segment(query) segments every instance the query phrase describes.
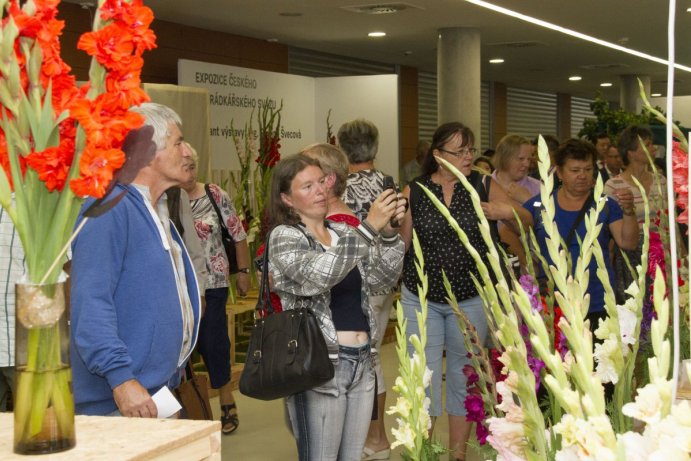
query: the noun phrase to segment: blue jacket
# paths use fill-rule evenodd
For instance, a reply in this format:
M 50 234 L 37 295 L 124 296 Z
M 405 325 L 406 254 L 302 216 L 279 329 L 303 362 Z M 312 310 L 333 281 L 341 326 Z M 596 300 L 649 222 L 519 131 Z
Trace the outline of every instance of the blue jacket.
M 89 219 L 73 243 L 71 299 L 71 327 L 70 350 L 76 413 L 92 415 L 107 415 L 117 409 L 111 389 L 128 380 L 135 379 L 152 394 L 165 385 L 176 386 L 179 381 L 178 366 L 183 338 L 181 302 L 178 295 L 172 261 L 169 251 L 164 248 L 159 231 L 148 210 L 141 194 L 132 186 L 117 186 L 111 195 L 115 195 L 128 188 L 128 193 L 113 209 L 99 217 Z M 200 311 L 200 298 L 194 270 L 186 250 L 183 255 L 188 291 L 194 313 L 193 346 L 197 339 Z M 170 223 L 171 234 L 183 249 L 183 243 L 174 226 Z M 82 211 L 91 204 L 93 200 L 85 202 Z

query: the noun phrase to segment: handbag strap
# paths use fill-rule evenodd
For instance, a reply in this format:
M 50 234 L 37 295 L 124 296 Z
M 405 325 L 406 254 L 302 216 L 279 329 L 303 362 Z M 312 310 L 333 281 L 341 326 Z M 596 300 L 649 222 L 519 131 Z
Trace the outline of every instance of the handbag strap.
M 231 238 L 219 208 L 211 193 L 209 184 L 205 182 L 204 186 L 205 192 L 211 203 L 216 213 L 218 219 L 221 226 L 221 230 L 223 239 L 227 240 Z
M 265 311 L 267 315 L 275 313 L 272 305 L 269 284 L 269 278 L 268 274 L 269 270 L 269 243 L 271 232 L 271 230 L 268 230 L 264 247 L 264 252 L 262 256 L 262 273 L 258 296 L 258 301 L 255 310 L 259 317 L 263 317 Z
M 268 275 L 269 249 L 270 237 L 272 229 L 267 234 L 264 247 L 265 247 L 262 257 L 262 274 L 258 296 L 258 301 L 255 310 L 255 317 L 263 317 L 265 311 L 267 316 L 274 313 L 269 286 Z M 293 226 L 301 232 L 308 241 L 310 248 L 316 249 L 316 242 L 301 228 L 300 224 L 294 224 Z M 300 296 L 296 298 L 301 302 L 301 307 L 304 308 L 305 301 L 309 298 Z
M 583 204 L 565 240 L 566 247 L 568 248 L 572 239 L 575 235 L 578 227 L 583 220 L 587 211 L 590 207 L 593 200 L 593 193 L 591 192 L 588 197 Z M 556 201 L 556 195 L 555 198 Z

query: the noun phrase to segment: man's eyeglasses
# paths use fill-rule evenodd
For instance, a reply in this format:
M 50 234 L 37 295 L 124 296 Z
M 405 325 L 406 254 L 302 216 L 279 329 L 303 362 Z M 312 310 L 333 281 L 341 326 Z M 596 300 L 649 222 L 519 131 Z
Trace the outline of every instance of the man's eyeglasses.
M 465 155 L 468 155 L 473 156 L 477 153 L 477 149 L 472 147 L 470 148 L 462 148 L 458 151 L 450 151 L 442 148 L 438 148 L 438 150 L 456 157 L 461 157 Z

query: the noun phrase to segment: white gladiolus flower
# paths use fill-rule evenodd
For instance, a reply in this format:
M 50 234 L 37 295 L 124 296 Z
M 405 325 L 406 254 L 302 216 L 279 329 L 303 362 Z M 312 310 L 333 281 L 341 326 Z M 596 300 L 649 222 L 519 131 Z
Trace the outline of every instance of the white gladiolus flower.
M 637 315 L 633 312 L 626 308 L 621 306 L 617 306 L 617 310 L 618 314 L 621 337 L 622 342 L 625 344 L 634 345 L 637 339 L 635 336 L 635 330 L 637 322 Z
M 392 434 L 395 440 L 391 445 L 391 449 L 401 445 L 405 447 L 410 450 L 414 450 L 415 446 L 415 433 L 412 428 L 408 423 L 403 420 L 397 418 L 398 428 L 392 428 Z
M 682 400 L 673 406 L 672 405 L 671 413 L 680 425 L 691 428 L 691 405 L 688 400 Z M 691 444 L 691 438 L 690 441 Z
M 512 391 L 505 381 L 496 382 L 496 388 L 497 394 L 501 395 L 503 401 L 495 406 L 497 409 L 502 411 L 506 414 L 507 418 L 512 416 L 512 419 L 522 419 L 522 409 L 515 403 Z
M 571 366 L 572 366 L 574 362 L 574 358 L 572 353 L 569 349 L 564 356 L 562 362 L 564 370 L 567 374 L 570 374 L 571 370 Z
M 433 373 L 429 368 L 426 368 L 423 377 L 423 386 L 426 388 L 430 386 L 431 384 L 432 377 Z
M 399 396 L 396 401 L 396 405 L 391 407 L 386 413 L 390 415 L 395 414 L 399 414 L 403 416 L 407 416 L 412 409 L 410 402 L 405 398 Z
M 572 446 L 563 448 L 555 454 L 555 461 L 581 461 L 581 459 L 578 455 L 578 452 L 576 448 Z
M 507 386 L 510 391 L 515 394 L 518 392 L 518 388 L 519 378 L 518 374 L 514 371 L 509 371 L 507 378 L 503 381 Z
M 487 421 L 491 435 L 487 439 L 491 446 L 497 450 L 497 461 L 503 460 L 508 461 L 521 461 L 525 459 L 524 450 L 525 452 L 525 436 L 523 424 L 519 422 L 513 422 L 509 421 L 505 418 L 493 418 L 488 419 Z
M 429 431 L 432 426 L 432 420 L 428 412 L 424 411 L 419 415 L 419 422 L 418 426 L 420 427 L 422 435 L 426 440 L 429 436 Z
M 632 432 L 627 432 L 617 437 L 619 445 L 623 445 L 625 449 L 625 457 L 627 461 L 647 461 L 650 452 L 647 440 L 640 434 Z
M 656 446 L 658 451 L 664 448 L 673 449 L 686 454 L 691 453 L 691 411 L 687 400 L 681 401 L 683 402 L 672 407 L 671 414 L 666 417 L 656 424 L 647 424 L 644 434 L 646 438 L 652 446 Z
M 596 338 L 603 340 L 609 337 L 613 333 L 610 328 L 610 318 L 608 317 L 601 320 L 597 328 L 594 333 Z
M 570 414 L 566 414 L 562 416 L 561 421 L 554 426 L 555 432 L 562 435 L 562 445 L 566 447 L 577 444 L 578 438 L 578 428 L 576 424 L 576 418 Z
M 622 413 L 627 416 L 631 417 L 650 424 L 656 423 L 660 420 L 662 407 L 663 403 L 660 397 L 659 389 L 652 382 L 639 390 L 634 402 L 627 403 L 622 408 Z
M 614 355 L 618 350 L 618 346 L 617 341 L 610 336 L 609 338 L 604 340 L 603 344 L 595 344 L 595 350 L 593 355 L 597 363 L 595 374 L 603 383 L 611 382 L 612 384 L 616 384 L 619 378 L 614 361 Z
M 625 293 L 629 295 L 631 299 L 632 298 L 635 298 L 638 294 L 640 292 L 637 280 L 634 279 L 627 289 L 626 287 Z
M 556 460 L 571 460 L 569 459 L 600 461 L 615 461 L 616 457 L 614 451 L 606 445 L 606 440 L 614 440 L 614 434 L 607 416 L 595 416 L 587 420 L 576 418 L 569 414 L 565 414 L 560 422 L 554 426 L 555 432 L 562 435 L 562 449 L 556 455 Z
M 408 391 L 407 387 L 405 383 L 405 382 L 401 376 L 397 376 L 395 380 L 393 388 L 395 391 L 401 394 L 406 394 Z

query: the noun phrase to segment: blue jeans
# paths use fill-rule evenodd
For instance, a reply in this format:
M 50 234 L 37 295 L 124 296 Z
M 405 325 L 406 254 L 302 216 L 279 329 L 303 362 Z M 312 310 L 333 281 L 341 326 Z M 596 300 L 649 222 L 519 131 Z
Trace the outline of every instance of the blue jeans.
M 441 397 L 442 375 L 442 362 L 444 349 L 446 349 L 446 411 L 449 415 L 462 416 L 466 414 L 464 403 L 467 394 L 466 387 L 466 378 L 462 371 L 464 366 L 470 363 L 463 340 L 463 333 L 460 329 L 457 318 L 450 305 L 428 301 L 427 334 L 427 340 L 425 351 L 428 368 L 433 372 L 431 387 L 427 389 L 427 394 L 432 400 L 430 411 L 430 416 L 441 416 L 442 412 Z M 480 340 L 480 344 L 484 344 L 488 328 L 481 297 L 477 296 L 460 302 L 459 307 L 465 313 L 476 329 Z M 401 302 L 407 322 L 407 337 L 413 334 L 419 334 L 419 330 L 416 313 L 420 308 L 420 299 L 403 285 L 401 289 Z M 409 342 L 409 355 L 415 350 Z
M 395 297 L 395 293 L 381 295 L 370 295 L 369 300 L 372 311 L 376 321 L 379 332 L 379 336 L 376 342 L 377 353 L 374 359 L 374 366 L 377 382 L 377 393 L 381 394 L 386 392 L 386 385 L 384 378 L 381 362 L 381 348 Z
M 332 388 L 335 392 L 324 393 L 317 390 L 310 390 L 288 397 L 287 404 L 293 432 L 296 439 L 300 461 L 360 461 L 372 415 L 374 396 L 374 374 L 370 346 L 364 345 L 357 347 L 339 346 L 339 356 L 332 382 L 323 387 Z

